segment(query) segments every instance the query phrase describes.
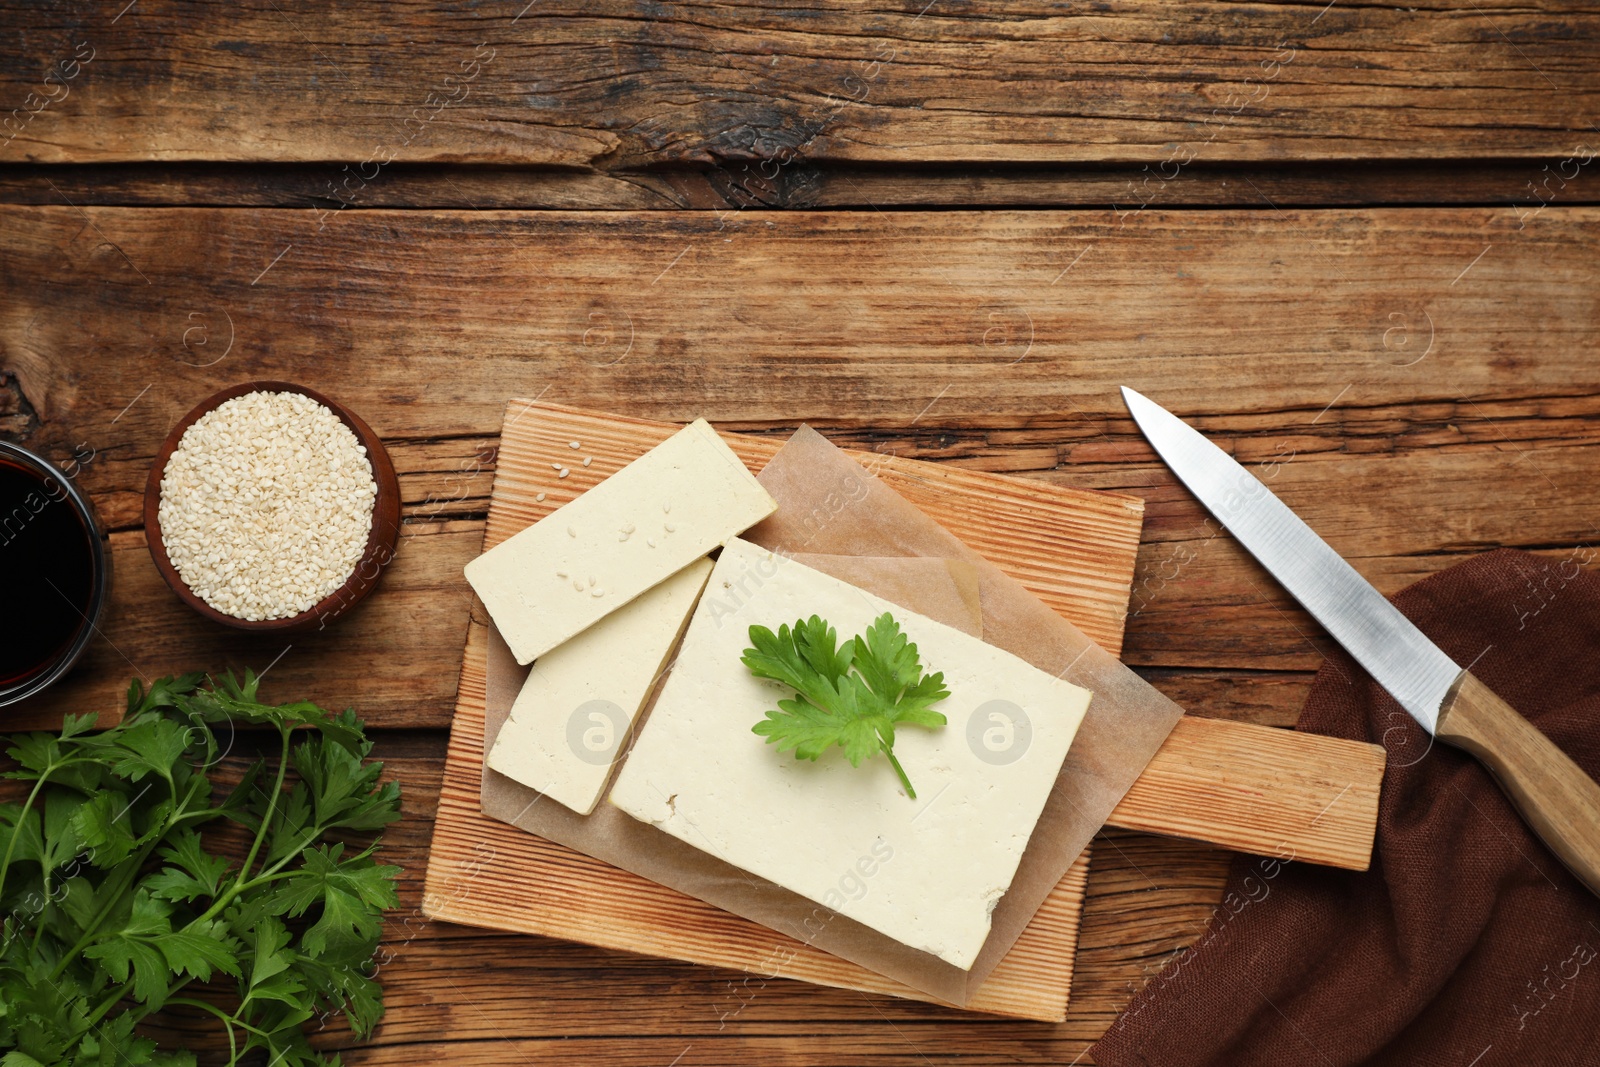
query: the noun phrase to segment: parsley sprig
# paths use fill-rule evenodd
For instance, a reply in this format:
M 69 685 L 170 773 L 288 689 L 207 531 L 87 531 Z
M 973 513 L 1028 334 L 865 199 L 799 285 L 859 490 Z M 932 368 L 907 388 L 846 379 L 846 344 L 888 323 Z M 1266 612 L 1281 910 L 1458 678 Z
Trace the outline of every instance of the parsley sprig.
M 106 731 L 90 733 L 95 715 L 67 716 L 59 735 L 33 733 L 12 738 L 8 753 L 21 767 L 6 776 L 31 783 L 25 801 L 0 805 L 0 1047 L 6 1067 L 194 1065 L 192 1052 L 163 1050 L 133 1029 L 146 1015 L 173 1004 L 205 1012 L 223 1024 L 233 1065 L 257 1049 L 276 1067 L 336 1064 L 312 1051 L 301 1026 L 320 1012 L 344 1011 L 358 1035 L 369 1033 L 383 1012 L 381 989 L 370 975 L 384 908 L 396 906 L 396 867 L 377 865 L 374 845 L 352 852 L 329 836 L 376 831 L 399 817 L 399 785 L 377 782 L 383 765 L 365 760 L 372 747 L 351 710 L 332 715 L 306 701 L 273 706 L 257 701 L 257 678 L 247 672 L 242 686 L 230 675 L 205 686 L 199 673 L 129 687 L 127 717 Z M 213 726 L 225 723 L 276 730 L 280 753 L 275 769 L 258 760 L 221 799 L 206 772 L 223 757 Z M 211 852 L 200 830 L 227 821 L 241 826 L 251 843 L 241 863 Z
M 929 708 L 949 695 L 942 673 L 923 675 L 916 644 L 910 643 L 890 613 L 883 613 L 860 635 L 839 645 L 835 629 L 818 616 L 797 620 L 793 627 L 781 625 L 777 633 L 757 624 L 748 628 L 752 647 L 745 650 L 741 661 L 758 677 L 777 681 L 796 690 L 796 697 L 782 700 L 752 730 L 782 751 L 793 749 L 797 759 L 815 760 L 832 745 L 841 746 L 854 767 L 881 751 L 887 757 L 912 800 L 917 796 L 893 750 L 896 724 L 907 723 L 933 728 L 947 724 L 946 716 Z

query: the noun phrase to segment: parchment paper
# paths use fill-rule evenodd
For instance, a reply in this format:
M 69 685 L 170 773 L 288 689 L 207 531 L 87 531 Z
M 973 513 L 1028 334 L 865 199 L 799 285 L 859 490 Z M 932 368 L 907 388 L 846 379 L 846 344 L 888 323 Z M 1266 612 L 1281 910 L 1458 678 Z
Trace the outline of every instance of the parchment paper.
M 983 639 L 1094 693 L 1089 709 L 1011 885 L 994 912 L 992 930 L 973 969 L 966 972 L 836 914 L 819 925 L 817 904 L 713 858 L 603 803 L 586 818 L 485 767 L 481 809 L 489 815 L 691 895 L 952 1003 L 965 1004 L 997 964 L 1154 754 L 1183 712 L 1081 632 L 808 427 L 802 427 L 769 463 L 758 478 L 779 503 L 779 511 L 743 536 L 775 551 L 806 554 L 807 564 L 829 569 L 810 556 L 898 556 L 894 564 L 839 564 L 853 573 L 836 575 L 932 618 L 948 612 L 949 584 L 968 586 L 955 600 L 970 607 L 970 579 L 975 574 Z M 518 666 L 491 623 L 488 649 L 485 752 L 490 749 L 527 672 Z M 918 585 L 926 586 L 929 603 L 904 603 L 896 597 L 917 598 Z M 903 561 L 926 556 L 936 569 Z M 916 582 L 917 571 L 934 576 Z
M 981 638 L 982 634 L 981 583 L 977 568 L 965 560 L 930 558 L 788 552 L 795 561 L 867 590 L 887 600 Z

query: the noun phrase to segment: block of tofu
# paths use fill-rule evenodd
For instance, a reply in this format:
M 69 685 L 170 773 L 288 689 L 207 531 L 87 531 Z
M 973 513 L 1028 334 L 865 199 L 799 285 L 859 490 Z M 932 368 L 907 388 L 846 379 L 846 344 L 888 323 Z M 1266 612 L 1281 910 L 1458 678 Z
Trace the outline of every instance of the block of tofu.
M 968 634 L 892 605 L 844 582 L 736 538 L 724 548 L 690 623 L 671 671 L 609 797 L 622 810 L 732 864 L 962 969 L 970 969 L 989 931 L 991 911 L 1007 890 L 1090 700 L 1090 694 Z M 902 726 L 893 747 L 918 795 L 910 800 L 882 754 L 854 768 L 837 746 L 811 762 L 778 751 L 751 730 L 778 701 L 794 693 L 779 683 L 755 678 L 741 662 L 751 623 L 773 628 L 816 613 L 836 627 L 841 641 L 862 632 L 886 610 L 918 648 L 925 672 L 941 671 L 951 695 L 934 707 L 949 719 L 942 729 Z
M 712 568 L 710 559 L 701 558 L 539 658 L 534 664 L 489 755 L 490 767 L 581 814 L 588 815 L 597 803 L 618 752 L 624 751 L 631 727 L 685 625 Z
M 526 665 L 777 510 L 775 502 L 705 420 L 699 419 L 571 502 L 470 562 L 464 572 L 519 663 Z

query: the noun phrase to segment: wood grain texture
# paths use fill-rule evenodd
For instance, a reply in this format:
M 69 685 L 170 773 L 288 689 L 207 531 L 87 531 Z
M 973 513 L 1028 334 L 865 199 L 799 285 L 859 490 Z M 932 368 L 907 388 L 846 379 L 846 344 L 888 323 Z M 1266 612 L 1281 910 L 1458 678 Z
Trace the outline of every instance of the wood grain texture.
M 987 164 L 980 167 L 932 167 L 838 162 L 797 162 L 770 176 L 759 161 L 730 161 L 716 166 L 678 165 L 597 171 L 459 164 L 393 164 L 361 193 L 358 208 L 549 210 L 729 210 L 879 208 L 1124 208 L 1150 198 L 1146 165 Z M 1159 205 L 1257 208 L 1452 204 L 1535 209 L 1553 199 L 1564 207 L 1600 202 L 1600 182 L 1572 181 L 1575 158 L 1562 176 L 1561 161 L 1479 160 L 1468 170 L 1457 163 L 1427 159 L 1219 164 L 1197 161 L 1160 185 Z M 327 185 L 343 176 L 340 163 L 202 163 L 0 164 L 0 203 L 79 206 L 339 208 Z
M 1306 426 L 1334 402 L 1349 408 L 1405 402 L 1458 407 L 1469 422 L 1475 404 L 1600 392 L 1600 365 L 1587 355 L 1600 341 L 1600 208 L 1550 209 L 1529 222 L 1511 208 L 1252 212 L 1089 212 L 551 213 L 358 211 L 321 219 L 317 211 L 5 207 L 0 232 L 0 283 L 15 297 L 0 308 L 2 357 L 45 426 L 72 405 L 80 441 L 136 442 L 141 454 L 198 398 L 249 373 L 294 378 L 338 398 L 344 385 L 372 399 L 368 420 L 381 435 L 432 438 L 492 433 L 506 396 L 539 394 L 563 403 L 673 420 L 699 413 L 722 424 L 819 425 L 908 432 L 966 425 L 1012 429 L 1069 423 L 1086 439 L 1027 461 L 1036 470 L 1151 457 L 1131 436 L 1109 444 L 1093 437 L 1127 422 L 1116 387 L 1131 384 L 1184 417 L 1224 411 Z M 71 355 L 95 351 L 102 371 L 80 374 Z
M 472 600 L 460 570 L 481 546 L 481 523 L 439 522 L 404 526 L 395 562 L 386 569 L 374 594 L 327 631 L 284 636 L 227 629 L 208 623 L 185 606 L 163 582 L 152 561 L 141 529 L 112 533 L 113 593 L 107 614 L 78 667 L 59 684 L 5 713 L 7 729 L 56 728 L 63 712 L 97 711 L 105 724 L 120 718 L 130 677 L 151 680 L 190 670 L 270 670 L 275 690 L 335 708 L 355 705 L 372 725 L 407 726 L 417 723 L 416 707 L 453 703 L 459 664 L 442 653 L 443 644 L 463 639 Z M 420 606 L 428 605 L 426 629 L 417 625 Z
M 114 529 L 131 527 L 151 455 L 175 420 L 211 390 L 248 377 L 292 377 L 350 404 L 386 438 L 400 472 L 409 544 L 442 553 L 397 617 L 418 620 L 396 633 L 351 618 L 323 649 L 326 679 L 361 679 L 378 724 L 445 726 L 453 709 L 453 651 L 427 648 L 422 633 L 461 633 L 459 568 L 482 530 L 504 397 L 550 390 L 547 399 L 676 420 L 704 413 L 722 425 L 779 437 L 807 418 L 848 447 L 1133 494 L 1148 501 L 1125 656 L 1195 712 L 1287 725 L 1325 648 L 1319 629 L 1207 516 L 1155 457 L 1124 413 L 1114 387 L 1130 383 L 1190 420 L 1247 463 L 1386 593 L 1494 544 L 1551 551 L 1600 539 L 1592 451 L 1600 430 L 1600 211 L 1556 206 L 1520 224 L 1515 209 L 1142 212 L 1115 229 L 1104 213 L 592 214 L 342 212 L 318 231 L 316 211 L 6 208 L 0 214 L 0 417 L 51 459 L 93 452 L 78 478 Z M 152 625 L 124 625 L 66 691 L 115 706 L 132 662 L 146 673 L 240 660 L 262 667 L 284 648 L 227 645 L 167 611 L 167 601 L 124 598 L 120 581 L 113 595 Z M 298 676 L 329 699 L 346 699 L 305 667 Z M 140 550 L 129 550 L 131 593 L 142 589 Z
M 1313 427 L 1314 412 L 1280 412 L 1279 421 L 1306 423 L 1294 441 L 1303 450 L 1274 481 L 1301 513 L 1385 592 L 1393 592 L 1493 543 L 1544 551 L 1553 569 L 1572 556 L 1571 550 L 1539 546 L 1592 541 L 1576 518 L 1600 505 L 1591 460 L 1600 404 L 1551 399 L 1331 411 Z M 1131 492 L 1147 499 L 1145 534 L 1136 569 L 1125 655 L 1156 687 L 1195 714 L 1277 726 L 1292 725 L 1327 642 L 1312 622 L 1155 462 L 1125 419 L 1094 433 L 1074 422 L 1009 430 L 948 423 L 916 435 L 833 428 L 828 435 L 845 446 L 886 449 L 978 470 L 991 466 L 1067 483 Z M 404 605 L 348 620 L 325 638 L 286 654 L 275 670 L 332 703 L 353 699 L 341 686 L 356 679 L 371 721 L 390 728 L 447 727 L 453 710 L 455 654 L 429 634 L 462 633 L 461 611 L 471 598 L 459 568 L 478 551 L 495 460 L 495 435 L 390 440 L 407 506 L 401 558 L 409 578 L 385 586 Z M 48 699 L 48 706 L 115 708 L 134 669 L 150 677 L 197 666 L 266 666 L 288 645 L 225 638 L 192 620 L 162 588 L 136 531 L 139 495 L 148 464 L 139 442 L 95 437 L 102 448 L 80 475 L 104 517 L 116 525 L 112 623 L 91 650 L 91 660 Z M 1251 463 L 1274 454 L 1280 442 L 1267 415 L 1205 417 L 1206 430 Z M 1453 505 L 1432 494 L 1433 472 L 1448 460 L 1465 499 L 1515 499 L 1524 521 L 1508 524 L 1491 512 Z M 1340 495 L 1324 491 L 1348 480 L 1369 487 L 1362 522 L 1350 522 Z M 366 410 L 382 409 L 383 396 L 346 387 L 340 393 Z M 1102 454 L 1054 472 L 1054 456 L 1085 452 L 1097 440 Z M 69 421 L 34 433 L 61 432 L 64 459 L 78 440 Z M 1509 625 L 1539 604 L 1532 599 L 1503 605 Z M 132 423 L 151 391 L 112 430 Z M 1018 461 L 1045 451 L 1051 460 Z
M 1107 821 L 1117 827 L 1195 838 L 1247 852 L 1363 870 L 1369 866 L 1375 830 L 1380 784 L 1387 756 L 1381 746 L 1282 730 L 1265 730 L 1220 720 L 1186 716 Z
M 474 161 L 601 169 L 685 161 L 760 160 L 775 172 L 797 160 L 836 159 L 895 162 L 1127 161 L 1180 168 L 1192 160 L 1531 157 L 1570 152 L 1600 97 L 1595 57 L 1600 21 L 1587 5 L 1556 0 L 1514 4 L 1490 0 L 1449 11 L 1368 6 L 1123 0 L 1087 11 L 1042 4 L 938 3 L 869 10 L 837 0 L 799 10 L 770 3 L 643 5 L 637 3 L 336 6 L 295 2 L 217 6 L 191 0 L 89 11 L 66 1 L 13 3 L 3 17 L 14 30 L 0 46 L 0 95 L 10 110 L 1 150 L 9 160 L 339 160 L 351 169 L 330 181 L 331 196 L 358 197 L 389 161 Z
M 1446 698 L 1437 723 L 1436 737 L 1466 750 L 1483 762 L 1530 826 L 1572 873 L 1595 894 L 1600 895 L 1600 785 L 1530 722 L 1470 673 L 1464 672 Z
M 1117 231 L 1111 209 L 944 219 L 865 218 L 853 232 L 752 208 L 714 219 L 580 233 L 583 216 L 555 216 L 522 228 L 419 219 L 404 212 L 336 212 L 319 232 L 316 211 L 74 211 L 46 184 L 51 216 L 0 216 L 0 430 L 66 463 L 81 442 L 97 451 L 78 478 L 118 529 L 119 646 L 144 672 L 269 663 L 284 648 L 236 643 L 204 629 L 166 597 L 130 524 L 154 446 L 188 406 L 221 384 L 273 374 L 307 382 L 353 405 L 384 435 L 401 473 L 409 540 L 375 600 L 321 644 L 293 647 L 271 671 L 269 690 L 355 708 L 380 727 L 427 728 L 413 754 L 389 760 L 406 785 L 407 819 L 390 830 L 391 858 L 408 869 L 403 911 L 391 916 L 390 1019 L 347 1063 L 631 1061 L 657 1063 L 875 1062 L 910 1067 L 949 1053 L 971 1064 L 1092 1062 L 1083 1051 L 1162 965 L 1200 935 L 1219 897 L 1229 855 L 1208 845 L 1111 829 L 1097 841 L 1066 1023 L 1031 1024 L 775 979 L 721 1030 L 715 1020 L 743 974 L 428 921 L 417 912 L 468 600 L 459 569 L 481 544 L 502 398 L 525 393 L 664 419 L 711 413 L 721 424 L 779 437 L 807 418 L 842 445 L 1142 496 L 1148 505 L 1124 656 L 1191 713 L 1283 727 L 1295 721 L 1324 637 L 1169 477 L 1114 399 L 1124 381 L 1159 399 L 1253 464 L 1279 463 L 1295 508 L 1387 593 L 1500 543 L 1541 552 L 1556 566 L 1598 539 L 1594 445 L 1600 440 L 1595 217 L 1584 208 L 1592 165 L 1563 187 L 1544 170 L 1560 159 L 1438 164 L 1481 208 L 1348 211 L 1289 210 L 1289 203 L 1337 203 L 1361 189 L 1305 186 L 1323 166 L 1264 167 L 1234 202 L 1257 211 L 1163 212 L 1207 161 L 1203 155 Z M 981 175 L 909 169 L 855 193 L 863 171 L 832 178 L 839 204 L 917 203 L 920 196 L 1048 205 L 1072 194 L 1052 182 L 987 193 Z M 74 679 L 75 709 L 117 707 L 133 667 L 105 643 Z M 617 178 L 577 173 L 549 207 L 658 206 L 658 192 L 621 202 Z M 781 235 L 732 269 L 704 256 L 712 234 L 744 244 L 770 217 Z M 645 363 L 594 367 L 582 359 L 627 333 L 620 305 L 633 309 Z M 702 178 L 706 207 L 747 204 L 737 161 Z M 1037 311 L 1046 297 L 1060 302 L 1025 360 L 1007 306 Z M 1415 193 L 1380 186 L 1372 198 L 1447 202 L 1423 185 Z M 513 206 L 466 184 L 461 206 Z M 152 194 L 179 205 L 200 194 L 183 185 Z M 1540 603 L 1506 603 L 1508 626 Z M 661 270 L 698 234 L 694 248 L 651 287 Z M 334 1019 L 322 1039 L 350 1048 Z M 802 313 L 770 314 L 797 294 Z M 56 182 L 74 203 L 85 186 Z

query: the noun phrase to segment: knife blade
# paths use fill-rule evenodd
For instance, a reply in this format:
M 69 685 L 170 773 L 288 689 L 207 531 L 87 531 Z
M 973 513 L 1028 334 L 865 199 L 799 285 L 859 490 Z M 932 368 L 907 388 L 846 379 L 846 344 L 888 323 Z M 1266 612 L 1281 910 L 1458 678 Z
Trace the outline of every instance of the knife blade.
M 1600 896 L 1600 786 L 1529 722 L 1443 652 L 1249 471 L 1187 424 L 1135 390 L 1122 387 L 1124 401 L 1143 434 L 1184 485 L 1210 509 L 1226 528 L 1427 732 L 1472 753 L 1487 766 L 1531 827 L 1588 888 Z

